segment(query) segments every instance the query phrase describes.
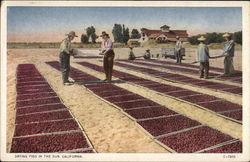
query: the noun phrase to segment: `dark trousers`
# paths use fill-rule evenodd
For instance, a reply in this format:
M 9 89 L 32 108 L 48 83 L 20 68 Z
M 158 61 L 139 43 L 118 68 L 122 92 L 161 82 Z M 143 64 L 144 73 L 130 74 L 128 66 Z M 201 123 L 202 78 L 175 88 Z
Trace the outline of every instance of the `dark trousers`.
M 208 78 L 209 70 L 209 62 L 200 62 L 200 78 L 205 77 L 203 78 Z
M 182 58 L 180 49 L 179 51 L 176 51 L 176 61 L 177 63 L 181 63 Z
M 59 56 L 60 60 L 60 64 L 61 68 L 62 76 L 63 83 L 68 82 L 70 67 L 70 55 L 66 53 L 62 52 L 61 52 Z
M 105 73 L 106 79 L 110 81 L 112 80 L 112 76 L 113 66 L 114 58 L 115 54 L 113 50 L 111 50 L 107 52 L 104 56 L 103 64 Z

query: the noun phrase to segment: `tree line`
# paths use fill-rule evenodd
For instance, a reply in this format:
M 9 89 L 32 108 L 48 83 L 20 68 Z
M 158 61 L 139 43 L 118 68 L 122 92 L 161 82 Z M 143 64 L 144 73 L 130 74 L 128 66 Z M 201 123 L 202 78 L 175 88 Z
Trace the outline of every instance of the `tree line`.
M 225 33 L 218 33 L 215 32 L 211 33 L 207 33 L 203 36 L 206 37 L 206 43 L 210 44 L 211 43 L 221 43 L 225 41 L 223 37 L 223 34 Z M 241 44 L 242 44 L 242 31 L 237 31 L 239 32 L 230 33 L 231 36 L 232 34 L 232 38 L 236 43 Z M 199 41 L 197 39 L 202 35 L 196 35 L 194 36 L 188 37 L 188 42 L 193 45 L 198 44 L 199 44 Z
M 132 29 L 131 33 L 129 32 L 129 28 L 124 25 L 118 24 L 114 24 L 112 31 L 112 34 L 114 38 L 114 42 L 120 43 L 124 43 L 127 44 L 128 40 L 131 39 L 139 39 L 141 36 L 138 30 L 136 29 Z M 96 40 L 98 37 L 95 32 L 96 32 L 95 28 L 92 26 L 87 28 L 86 29 L 86 34 L 82 34 L 81 37 L 81 43 L 86 43 L 84 44 L 91 43 L 96 43 Z
M 118 24 L 114 24 L 112 31 L 112 34 L 114 38 L 114 42 L 127 44 L 128 40 L 131 39 L 139 39 L 141 36 L 140 32 L 136 29 L 132 29 L 131 33 L 129 29 L 129 28 L 124 25 Z M 98 37 L 95 32 L 97 32 L 96 31 L 95 27 L 91 26 L 86 28 L 86 34 L 82 34 L 81 37 L 81 42 L 86 44 L 89 43 L 96 43 L 96 40 Z M 220 43 L 224 42 L 223 33 L 219 33 L 213 32 L 211 33 L 207 33 L 204 35 L 206 38 L 206 43 L 210 44 L 211 43 Z M 242 44 L 242 31 L 237 31 L 239 32 L 230 33 L 232 36 L 232 38 L 236 43 L 241 44 Z M 199 44 L 199 41 L 196 39 L 201 36 L 200 34 L 198 35 L 188 37 L 188 42 L 193 45 L 198 44 Z

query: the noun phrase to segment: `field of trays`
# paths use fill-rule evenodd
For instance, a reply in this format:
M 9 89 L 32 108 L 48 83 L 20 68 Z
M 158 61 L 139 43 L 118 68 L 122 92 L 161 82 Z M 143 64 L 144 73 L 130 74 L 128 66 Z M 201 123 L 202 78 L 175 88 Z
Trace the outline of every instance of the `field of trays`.
M 114 67 L 112 83 L 103 82 L 104 76 L 103 63 L 102 59 L 81 59 L 71 58 L 71 64 L 70 79 L 75 81 L 75 85 L 65 86 L 62 83 L 57 49 L 14 49 L 8 50 L 7 63 L 7 84 L 8 88 L 7 101 L 7 139 L 7 152 L 16 153 L 125 153 L 242 153 L 242 100 L 243 90 L 242 86 L 241 51 L 236 51 L 236 56 L 234 60 L 236 71 L 235 75 L 228 77 L 222 76 L 223 70 L 223 59 L 211 60 L 210 79 L 201 79 L 198 74 L 199 64 L 188 64 L 194 60 L 195 49 L 187 49 L 186 57 L 182 64 L 176 64 L 174 60 L 161 58 L 149 60 L 140 59 L 133 61 L 126 60 L 128 50 L 117 48 Z M 135 52 L 139 55 L 146 50 L 142 48 L 136 48 Z M 220 51 L 211 51 L 212 55 L 219 55 Z M 157 53 L 161 49 L 154 48 L 151 53 Z

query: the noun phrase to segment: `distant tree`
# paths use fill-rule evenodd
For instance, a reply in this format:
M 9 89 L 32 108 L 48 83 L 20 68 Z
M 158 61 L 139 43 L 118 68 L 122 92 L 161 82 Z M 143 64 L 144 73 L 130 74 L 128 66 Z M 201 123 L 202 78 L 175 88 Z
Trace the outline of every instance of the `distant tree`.
M 130 38 L 133 39 L 139 39 L 141 36 L 137 29 L 132 29 L 131 36 Z
M 96 40 L 98 37 L 95 32 L 97 31 L 95 29 L 92 25 L 91 27 L 91 31 L 92 31 L 91 35 L 92 43 L 96 43 Z
M 203 36 L 207 39 L 206 40 L 205 42 L 208 44 L 213 43 L 222 43 L 224 40 L 223 35 L 222 37 L 223 33 L 218 33 L 214 32 L 212 33 L 207 33 Z M 199 44 L 199 41 L 197 39 L 202 35 L 194 35 L 196 36 L 192 36 L 188 38 L 189 43 L 192 44 Z
M 123 24 L 123 41 L 126 45 L 129 39 L 129 28 L 126 28 L 126 30 Z
M 112 32 L 114 38 L 114 42 L 124 43 L 123 42 L 123 37 L 122 28 L 121 24 L 114 24 L 114 26 Z
M 86 29 L 86 33 L 89 41 L 89 39 L 92 33 L 92 31 L 91 27 L 89 27 Z
M 92 33 L 91 36 L 92 43 L 96 43 L 96 39 L 99 37 L 94 33 Z
M 81 37 L 81 43 L 83 43 L 87 44 L 89 39 L 88 40 L 88 36 L 86 34 L 82 34 Z
M 237 43 L 242 45 L 242 31 L 237 31 L 239 32 L 235 32 L 233 35 L 233 40 Z
M 86 29 L 87 36 L 88 38 L 88 42 L 91 37 L 91 42 L 94 43 L 96 43 L 96 39 L 99 37 L 95 34 L 96 31 L 94 27 L 93 26 L 89 27 Z
M 190 44 L 195 45 L 199 44 L 199 41 L 197 40 L 200 35 L 198 35 L 194 36 L 188 37 L 188 41 Z
M 206 33 L 204 36 L 206 37 L 206 41 L 208 44 L 213 43 L 219 43 L 223 42 L 223 40 L 222 33 L 219 34 L 215 32 L 211 33 Z
M 123 23 L 122 28 L 122 34 L 124 38 L 125 30 L 125 25 Z

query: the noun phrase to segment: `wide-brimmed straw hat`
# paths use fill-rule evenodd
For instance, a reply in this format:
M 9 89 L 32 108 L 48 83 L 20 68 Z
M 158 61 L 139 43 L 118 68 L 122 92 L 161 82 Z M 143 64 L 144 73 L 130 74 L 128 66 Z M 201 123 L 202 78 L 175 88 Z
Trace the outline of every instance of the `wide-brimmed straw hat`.
M 207 39 L 203 36 L 202 36 L 197 39 L 197 40 L 201 41 L 205 41 Z
M 71 31 L 67 34 L 65 35 L 76 37 L 78 37 L 75 33 L 74 31 Z
M 230 37 L 230 34 L 229 33 L 225 33 L 224 35 L 223 33 L 223 37 Z

